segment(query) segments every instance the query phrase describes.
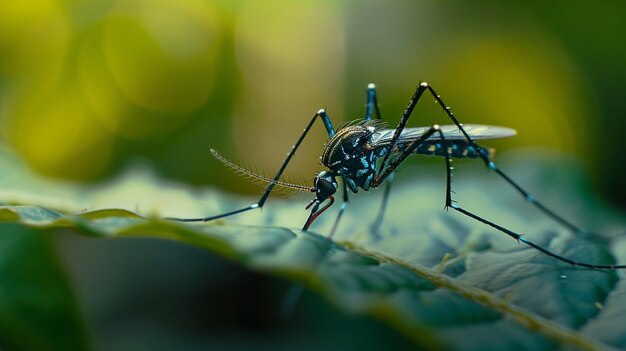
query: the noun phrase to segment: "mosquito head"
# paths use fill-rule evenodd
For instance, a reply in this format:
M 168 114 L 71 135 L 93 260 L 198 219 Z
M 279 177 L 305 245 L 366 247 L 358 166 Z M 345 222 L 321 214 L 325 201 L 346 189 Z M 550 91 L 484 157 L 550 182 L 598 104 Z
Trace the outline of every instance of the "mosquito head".
M 334 203 L 334 197 L 332 196 L 336 191 L 338 187 L 335 177 L 331 172 L 325 171 L 321 171 L 316 177 L 314 181 L 314 186 L 310 190 L 316 194 L 316 198 L 310 201 L 305 208 L 307 209 L 311 208 L 311 212 L 302 230 L 307 231 L 310 225 L 327 209 Z M 320 209 L 320 205 L 327 200 L 329 201 Z
M 314 217 L 316 217 L 322 212 L 329 207 L 334 201 L 333 195 L 336 191 L 338 187 L 335 177 L 331 172 L 323 171 L 318 173 L 314 180 L 314 186 L 309 190 L 317 196 L 306 205 L 305 209 L 313 208 L 312 213 L 317 212 L 320 204 L 329 199 L 329 203 Z
M 338 185 L 334 175 L 330 172 L 326 171 L 321 171 L 316 177 L 314 181 L 314 188 L 317 202 L 322 202 L 332 196 L 336 192 Z

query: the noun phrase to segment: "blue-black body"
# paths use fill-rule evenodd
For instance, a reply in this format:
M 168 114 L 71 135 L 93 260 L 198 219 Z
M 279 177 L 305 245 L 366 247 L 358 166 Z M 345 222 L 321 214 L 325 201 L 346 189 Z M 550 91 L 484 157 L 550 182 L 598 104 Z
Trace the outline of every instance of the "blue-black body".
M 384 156 L 386 151 L 384 148 L 372 149 L 372 144 L 373 136 L 381 129 L 381 123 L 377 120 L 372 121 L 358 121 L 360 122 L 345 125 L 339 129 L 326 145 L 321 158 L 322 164 L 327 167 L 334 176 L 341 176 L 345 179 L 347 187 L 354 193 L 358 192 L 358 187 L 369 191 L 371 183 L 377 172 L 377 161 L 379 157 Z
M 336 177 L 342 176 L 351 192 L 357 193 L 359 188 L 366 191 L 370 189 L 375 178 L 380 172 L 380 160 L 388 151 L 395 129 L 387 129 L 381 120 L 358 120 L 346 124 L 339 128 L 326 145 L 321 158 L 322 164 L 327 167 L 332 175 Z M 468 144 L 466 137 L 461 133 L 456 125 L 440 126 L 440 128 L 446 139 L 447 150 L 443 150 L 441 136 L 433 135 L 420 144 L 413 153 L 417 154 L 443 157 L 447 155 L 453 158 L 478 158 L 478 151 Z M 478 125 L 465 125 L 464 128 L 473 139 L 488 139 L 508 137 L 516 134 L 511 128 Z M 403 151 L 409 145 L 428 131 L 429 127 L 418 127 L 416 128 L 405 128 L 398 138 L 396 146 L 388 152 L 397 154 Z

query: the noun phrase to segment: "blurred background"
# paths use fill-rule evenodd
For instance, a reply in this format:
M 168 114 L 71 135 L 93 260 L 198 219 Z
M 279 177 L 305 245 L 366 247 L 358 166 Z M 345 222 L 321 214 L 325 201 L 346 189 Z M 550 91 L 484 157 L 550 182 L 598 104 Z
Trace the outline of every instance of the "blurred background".
M 83 0 L 0 1 L 0 137 L 36 171 L 50 177 L 86 183 L 104 181 L 139 163 L 154 169 L 161 177 L 199 186 L 213 185 L 232 192 L 260 194 L 259 188 L 234 175 L 210 156 L 211 147 L 234 160 L 270 171 L 276 170 L 310 118 L 320 108 L 326 108 L 335 126 L 363 116 L 367 83 L 377 84 L 383 118 L 394 127 L 418 83 L 428 80 L 463 123 L 502 125 L 518 130 L 516 138 L 486 143 L 501 151 L 530 148 L 573 156 L 581 161 L 601 195 L 626 208 L 626 137 L 626 3 L 618 1 L 585 2 L 555 1 L 393 1 Z M 61 238 L 60 251 L 97 349 L 152 349 L 159 346 L 171 349 L 192 349 L 221 342 L 234 348 L 277 349 L 274 337 L 280 337 L 285 349 L 303 345 L 295 339 L 318 331 L 310 349 L 334 346 L 333 339 L 359 330 L 354 346 L 376 348 L 391 332 L 378 322 L 341 316 L 314 296 L 306 294 L 302 306 L 316 317 L 300 323 L 286 323 L 278 317 L 282 296 L 290 284 L 247 271 L 193 248 L 155 240 L 102 241 L 69 235 Z M 287 171 L 309 180 L 320 167 L 318 157 L 327 138 L 321 124 L 314 128 Z M 417 108 L 409 126 L 450 123 L 429 96 Z M 251 338 L 252 343 L 242 342 L 241 335 Z
M 258 188 L 234 176 L 209 155 L 211 146 L 237 161 L 275 170 L 313 113 L 325 106 L 335 125 L 363 116 L 366 83 L 374 82 L 378 86 L 383 117 L 394 126 L 419 81 L 429 81 L 465 123 L 497 124 L 515 128 L 519 136 L 496 144 L 500 150 L 523 147 L 540 147 L 580 157 L 602 193 L 620 206 L 626 206 L 626 163 L 622 161 L 626 146 L 623 135 L 626 125 L 626 64 L 626 5 L 619 1 L 592 3 L 521 1 L 508 2 L 404 1 L 365 1 L 101 0 L 82 1 L 39 0 L 22 2 L 4 1 L 0 4 L 0 131 L 4 143 L 13 147 L 36 170 L 49 176 L 87 182 L 107 178 L 141 158 L 164 177 L 198 185 L 214 184 L 232 191 L 259 193 Z M 289 171 L 308 178 L 319 168 L 318 159 L 325 136 L 322 126 L 316 126 Z M 429 98 L 410 123 L 414 126 L 448 122 Z

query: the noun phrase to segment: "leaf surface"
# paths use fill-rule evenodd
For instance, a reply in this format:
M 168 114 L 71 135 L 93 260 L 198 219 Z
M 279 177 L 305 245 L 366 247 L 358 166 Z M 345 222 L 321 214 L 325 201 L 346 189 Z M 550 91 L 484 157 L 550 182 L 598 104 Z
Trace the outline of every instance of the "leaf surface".
M 582 269 L 559 262 L 455 212 L 443 212 L 443 179 L 424 180 L 423 174 L 438 174 L 439 167 L 406 167 L 405 174 L 394 188 L 384 224 L 377 234 L 368 229 L 380 203 L 380 194 L 359 194 L 353 197 L 333 242 L 318 233 L 328 233 L 335 219 L 331 209 L 306 234 L 298 231 L 307 214 L 303 209 L 306 199 L 270 201 L 264 209 L 209 223 L 182 223 L 163 220 L 161 216 L 193 217 L 218 213 L 247 205 L 255 199 L 236 199 L 213 190 L 194 191 L 161 181 L 146 171 L 134 171 L 98 188 L 61 184 L 36 177 L 10 155 L 3 155 L 4 166 L 0 174 L 0 201 L 13 204 L 0 207 L 1 225 L 17 238 L 39 235 L 43 238 L 63 230 L 94 237 L 121 237 L 138 236 L 180 241 L 225 257 L 251 269 L 286 278 L 315 290 L 349 313 L 374 315 L 392 325 L 425 349 L 478 350 L 522 349 L 549 350 L 560 348 L 589 349 L 626 348 L 625 286 L 622 272 Z M 568 197 L 545 199 L 563 213 L 606 234 L 576 235 L 548 220 L 493 175 L 479 168 L 454 184 L 459 203 L 481 215 L 525 234 L 527 238 L 569 258 L 595 263 L 626 262 L 626 241 L 618 235 L 625 224 L 620 216 L 594 197 L 573 166 L 563 161 L 534 157 L 535 173 L 514 165 L 530 162 L 528 158 L 512 156 L 510 175 L 537 194 L 566 193 Z M 9 323 L 0 315 L 2 325 Z M 420 174 L 419 182 L 411 179 Z

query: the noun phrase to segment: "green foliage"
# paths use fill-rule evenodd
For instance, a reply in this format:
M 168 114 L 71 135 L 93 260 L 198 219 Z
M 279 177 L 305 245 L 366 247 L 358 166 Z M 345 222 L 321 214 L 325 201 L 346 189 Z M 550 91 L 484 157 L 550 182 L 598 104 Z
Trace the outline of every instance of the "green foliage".
M 3 348 L 10 350 L 82 350 L 88 347 L 85 333 L 75 300 L 63 272 L 56 259 L 56 255 L 50 243 L 51 238 L 38 229 L 15 223 L 15 213 L 3 208 L 1 217 L 3 221 L 0 226 L 0 338 Z M 32 208 L 30 212 L 34 221 L 45 217 L 41 214 L 53 214 L 45 209 Z
M 8 205 L 0 207 L 1 253 L 2 272 L 0 282 L 3 303 L 0 309 L 0 336 L 3 342 L 21 349 L 83 349 L 86 341 L 75 302 L 48 243 L 55 233 L 68 232 L 94 237 L 111 238 L 139 236 L 179 241 L 227 258 L 250 269 L 285 278 L 318 292 L 347 313 L 372 315 L 392 325 L 424 349 L 479 350 L 519 349 L 550 350 L 558 348 L 597 349 L 626 347 L 623 295 L 626 291 L 621 272 L 580 269 L 559 262 L 455 213 L 446 213 L 440 209 L 440 181 L 401 182 L 394 190 L 389 213 L 378 237 L 369 232 L 368 225 L 379 203 L 379 197 L 354 199 L 339 229 L 337 243 L 315 233 L 303 233 L 282 225 L 298 225 L 307 213 L 291 202 L 272 201 L 264 211 L 206 224 L 189 224 L 165 221 L 141 208 L 142 198 L 136 200 L 142 214 L 125 209 L 78 210 L 88 202 L 98 203 L 100 194 L 132 193 L 140 186 L 144 198 L 170 202 L 177 196 L 179 206 L 208 212 L 240 206 L 241 202 L 213 192 L 200 194 L 214 201 L 208 204 L 190 195 L 182 199 L 170 188 L 143 172 L 135 172 L 100 189 L 89 189 L 74 185 L 64 185 L 70 206 L 51 209 L 37 205 Z M 528 238 L 570 258 L 599 263 L 626 260 L 624 240 L 596 235 L 581 238 L 544 219 L 512 192 L 498 191 L 492 175 L 458 182 L 459 201 L 465 206 L 513 228 L 521 228 Z M 518 167 L 510 169 L 535 190 L 570 191 L 569 196 L 555 201 L 557 205 L 598 229 L 623 228 L 623 224 L 587 192 L 572 167 L 561 161 L 534 158 L 537 170 L 531 174 Z M 4 200 L 16 204 L 22 198 L 43 203 L 54 203 L 54 193 L 59 186 L 30 174 L 15 160 L 5 155 L 0 183 L 5 190 L 10 182 L 13 190 L 0 194 Z M 312 229 L 325 234 L 334 219 L 332 213 L 321 218 Z M 236 222 L 256 221 L 257 225 L 243 225 Z M 176 206 L 162 208 L 168 214 Z M 416 169 L 408 168 L 405 174 L 416 173 Z

